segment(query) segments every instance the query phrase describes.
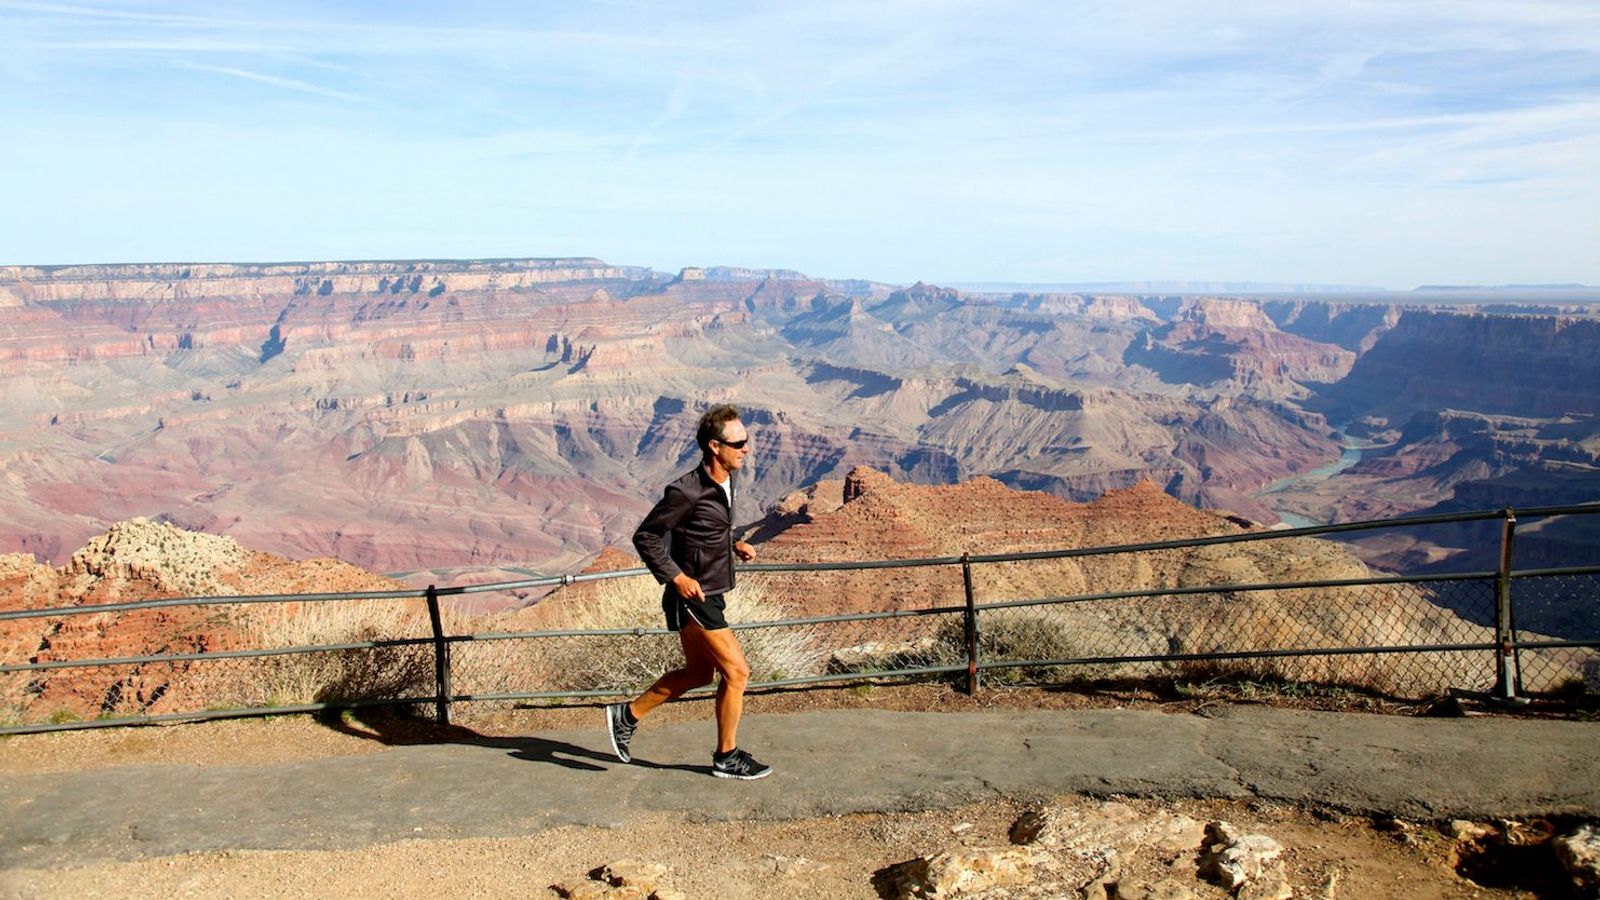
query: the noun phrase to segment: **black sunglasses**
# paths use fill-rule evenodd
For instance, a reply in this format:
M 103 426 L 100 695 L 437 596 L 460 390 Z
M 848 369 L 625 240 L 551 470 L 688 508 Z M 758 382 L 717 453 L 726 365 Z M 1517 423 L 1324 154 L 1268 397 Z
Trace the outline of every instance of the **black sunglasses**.
M 734 441 L 717 440 L 717 443 L 736 450 L 745 448 L 748 443 L 748 438 Z

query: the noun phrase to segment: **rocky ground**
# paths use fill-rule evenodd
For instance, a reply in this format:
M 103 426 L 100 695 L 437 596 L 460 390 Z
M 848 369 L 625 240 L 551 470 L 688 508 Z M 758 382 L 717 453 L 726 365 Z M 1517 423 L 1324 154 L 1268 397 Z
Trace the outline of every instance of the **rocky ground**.
M 49 871 L 13 871 L 0 897 L 348 896 L 378 894 L 397 897 L 482 896 L 556 897 L 555 884 L 578 896 L 605 888 L 589 871 L 626 861 L 663 868 L 653 878 L 660 896 L 740 898 L 797 897 L 877 897 L 895 865 L 944 851 L 968 852 L 1008 847 L 1010 826 L 1028 810 L 1009 804 L 987 803 L 950 810 L 784 822 L 699 823 L 672 816 L 636 821 L 615 829 L 561 828 L 527 838 L 405 841 L 345 852 L 227 851 Z M 1300 897 L 1525 898 L 1541 896 L 1530 887 L 1483 887 L 1455 873 L 1459 842 L 1433 828 L 1385 830 L 1364 819 L 1321 819 L 1304 809 L 1224 803 L 1134 801 L 1125 807 L 1141 817 L 1185 816 L 1197 822 L 1226 820 L 1249 832 L 1269 835 L 1284 846 L 1285 876 Z M 1193 897 L 1223 898 L 1231 892 L 1198 878 L 1193 853 L 1175 852 L 1136 859 L 1119 873 L 1127 884 L 1181 880 Z M 1056 812 L 1098 814 L 1100 802 L 1065 796 L 1050 805 Z M 1035 887 L 1053 897 L 1061 879 L 1041 876 Z M 1013 885 L 1015 896 L 1030 896 Z
M 1382 898 L 1559 897 L 1568 890 L 1550 836 L 1572 830 L 1574 822 L 1406 822 L 1261 801 L 1077 797 L 994 801 L 933 811 L 860 814 L 791 821 L 716 821 L 691 815 L 641 815 L 608 828 L 560 827 L 524 837 L 405 840 L 345 851 L 222 851 L 0 874 L 0 897 L 135 896 L 479 895 L 533 897 L 833 897 L 930 896 L 1004 897 L 1284 897 Z M 382 752 L 391 744 L 429 741 L 430 726 L 384 727 L 384 742 L 359 733 L 358 719 L 334 729 L 307 717 L 35 735 L 0 740 L 0 773 L 78 772 L 127 765 L 250 766 Z M 856 691 L 795 692 L 753 697 L 752 712 L 767 714 L 841 706 L 946 711 L 1029 704 L 1062 707 L 1121 705 L 1180 711 L 1241 696 L 1169 698 L 1131 689 L 1096 692 L 990 691 L 976 700 L 938 686 Z M 587 723 L 595 710 L 580 708 L 478 712 L 469 724 L 482 734 L 523 734 Z M 662 721 L 708 718 L 710 704 L 692 701 L 665 708 Z M 1305 705 L 1359 708 L 1372 703 L 1346 695 L 1298 698 Z M 1249 877 L 1241 888 L 1222 887 L 1229 860 Z

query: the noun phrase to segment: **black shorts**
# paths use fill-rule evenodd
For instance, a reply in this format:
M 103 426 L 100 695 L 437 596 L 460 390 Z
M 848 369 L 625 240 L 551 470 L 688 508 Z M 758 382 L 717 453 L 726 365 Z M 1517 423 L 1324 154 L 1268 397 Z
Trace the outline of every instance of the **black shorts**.
M 723 594 L 708 595 L 703 602 L 682 599 L 674 586 L 669 583 L 665 587 L 662 602 L 667 628 L 675 632 L 681 630 L 686 621 L 692 620 L 708 631 L 729 628 L 724 617 L 725 603 Z

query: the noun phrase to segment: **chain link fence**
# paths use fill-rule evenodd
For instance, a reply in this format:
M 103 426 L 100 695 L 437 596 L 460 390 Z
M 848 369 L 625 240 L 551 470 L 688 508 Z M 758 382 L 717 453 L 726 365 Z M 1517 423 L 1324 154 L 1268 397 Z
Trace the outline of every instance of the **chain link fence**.
M 1321 571 L 1349 555 L 1309 535 L 1391 525 L 1383 522 L 1114 547 L 916 560 L 748 566 L 728 610 L 752 668 L 752 686 L 940 678 L 962 685 L 1044 685 L 1108 679 L 1244 677 L 1351 687 L 1398 697 L 1424 698 L 1455 689 L 1499 694 L 1600 691 L 1600 567 L 1501 571 L 1413 577 L 1374 575 L 1356 564 L 1339 579 L 1294 577 Z M 230 717 L 378 705 L 414 706 L 447 719 L 451 702 L 505 703 L 632 694 L 683 660 L 677 638 L 660 627 L 660 587 L 640 569 L 462 588 L 365 594 L 193 599 L 0 612 L 0 734 L 152 721 Z M 488 620 L 451 616 L 449 595 L 554 586 L 536 608 L 559 627 L 518 630 L 515 615 Z M 1434 517 L 1433 522 L 1509 517 L 1509 511 Z M 137 655 L 107 656 L 109 646 L 138 648 Z M 1600 508 L 1579 506 L 1557 511 L 1585 515 Z
M 1515 579 L 1513 615 L 1516 645 L 1516 669 L 1523 689 L 1534 692 L 1569 693 L 1600 692 L 1600 655 L 1594 643 L 1600 639 L 1600 571 L 1584 570 L 1566 573 L 1522 574 Z

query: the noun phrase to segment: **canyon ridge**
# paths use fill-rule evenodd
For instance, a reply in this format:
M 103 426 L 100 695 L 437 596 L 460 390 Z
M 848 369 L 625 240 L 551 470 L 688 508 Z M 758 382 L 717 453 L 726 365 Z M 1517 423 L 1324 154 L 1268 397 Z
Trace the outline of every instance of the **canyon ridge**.
M 944 287 L 820 279 L 785 270 L 687 268 L 675 273 L 580 259 L 0 267 L 0 552 L 23 551 L 54 565 L 115 522 L 143 516 L 288 557 L 336 557 L 365 569 L 430 580 L 572 570 L 626 537 L 665 482 L 694 463 L 693 419 L 710 402 L 739 404 L 754 432 L 753 470 L 741 485 L 741 519 L 753 524 L 793 491 L 868 465 L 899 481 L 949 485 L 977 476 L 1079 502 L 1147 480 L 1182 501 L 1259 523 L 1339 521 L 1425 510 L 1600 500 L 1600 307 L 1535 298 L 1529 303 L 1249 296 L 966 292 Z M 1390 566 L 1438 564 L 1449 551 L 1405 541 L 1358 548 L 1369 562 Z M 1598 542 L 1576 522 L 1530 536 L 1523 549 L 1594 547 Z

